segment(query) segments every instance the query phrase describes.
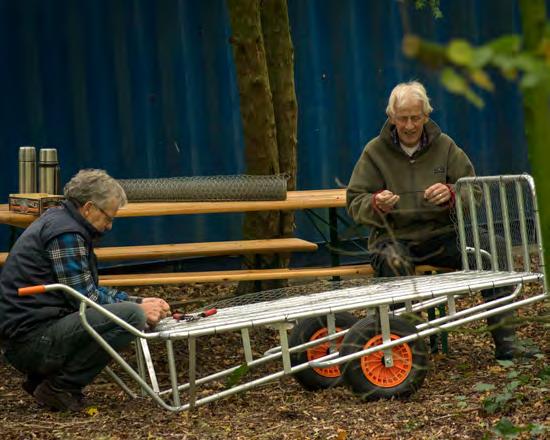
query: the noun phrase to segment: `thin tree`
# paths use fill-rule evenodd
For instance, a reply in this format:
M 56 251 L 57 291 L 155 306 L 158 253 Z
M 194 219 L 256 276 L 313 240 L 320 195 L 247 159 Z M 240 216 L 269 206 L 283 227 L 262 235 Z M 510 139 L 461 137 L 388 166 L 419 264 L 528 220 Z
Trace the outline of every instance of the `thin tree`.
M 232 29 L 231 41 L 237 73 L 240 97 L 240 104 L 244 135 L 247 173 L 259 175 L 284 174 L 288 176 L 287 189 L 295 189 L 296 175 L 297 108 L 294 86 L 293 51 L 290 33 L 286 0 L 227 0 Z M 292 236 L 294 225 L 294 212 L 268 212 L 246 213 L 242 232 L 246 239 L 285 237 Z M 281 267 L 288 265 L 288 255 L 272 255 L 254 259 L 246 259 L 246 266 L 266 268 Z M 262 282 L 262 289 L 278 287 L 286 283 L 280 281 Z M 240 283 L 239 293 L 254 290 L 252 283 Z

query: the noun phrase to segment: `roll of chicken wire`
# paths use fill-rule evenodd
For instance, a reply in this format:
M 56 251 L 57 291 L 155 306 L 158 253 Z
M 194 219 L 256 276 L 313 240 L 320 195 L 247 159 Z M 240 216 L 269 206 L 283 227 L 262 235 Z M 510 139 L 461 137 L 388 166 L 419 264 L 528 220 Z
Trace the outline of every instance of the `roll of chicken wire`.
M 283 175 L 221 175 L 219 176 L 207 176 L 131 179 L 119 179 L 118 181 L 125 191 L 129 201 L 134 202 L 159 201 L 231 201 L 286 200 L 287 178 Z

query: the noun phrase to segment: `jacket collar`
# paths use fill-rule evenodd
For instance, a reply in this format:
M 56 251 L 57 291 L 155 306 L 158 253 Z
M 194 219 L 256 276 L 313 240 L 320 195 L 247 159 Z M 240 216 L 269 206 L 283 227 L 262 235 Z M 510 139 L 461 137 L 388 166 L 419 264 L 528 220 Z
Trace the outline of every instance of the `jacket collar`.
M 415 152 L 415 156 L 428 149 L 433 143 L 440 136 L 442 132 L 439 126 L 432 120 L 430 118 L 424 125 L 420 141 L 420 148 Z M 379 136 L 383 142 L 391 148 L 393 148 L 402 151 L 400 146 L 399 139 L 395 125 L 393 124 L 387 118 L 382 128 Z
M 76 203 L 71 200 L 63 200 L 62 204 L 69 214 L 72 217 L 81 225 L 82 225 L 89 234 L 92 239 L 98 239 L 104 234 L 99 231 L 89 222 L 82 216 Z

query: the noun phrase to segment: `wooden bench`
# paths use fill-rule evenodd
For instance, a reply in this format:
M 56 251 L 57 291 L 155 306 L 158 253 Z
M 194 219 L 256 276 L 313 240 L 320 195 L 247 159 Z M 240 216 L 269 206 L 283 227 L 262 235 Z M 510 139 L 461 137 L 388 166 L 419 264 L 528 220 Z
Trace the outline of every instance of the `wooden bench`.
M 299 252 L 312 252 L 318 249 L 317 244 L 296 238 L 278 238 L 274 239 L 247 240 L 195 243 L 189 243 L 154 245 L 110 247 L 100 247 L 95 249 L 98 260 L 104 262 L 131 260 L 152 260 L 196 256 L 233 255 L 261 254 L 272 253 Z M 6 262 L 8 252 L 0 253 L 0 266 Z
M 370 264 L 342 266 L 295 268 L 265 269 L 237 270 L 193 272 L 154 273 L 146 274 L 121 274 L 100 276 L 100 285 L 116 287 L 170 284 L 205 283 L 215 283 L 254 280 L 289 279 L 341 276 L 369 276 L 374 274 L 374 270 Z M 434 272 L 448 272 L 453 270 L 424 265 L 415 268 L 417 274 L 422 274 Z

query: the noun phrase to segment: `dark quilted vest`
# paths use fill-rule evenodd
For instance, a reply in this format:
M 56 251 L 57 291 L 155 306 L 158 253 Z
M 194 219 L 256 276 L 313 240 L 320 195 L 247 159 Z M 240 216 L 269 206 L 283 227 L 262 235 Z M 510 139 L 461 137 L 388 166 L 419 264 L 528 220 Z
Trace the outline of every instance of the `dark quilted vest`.
M 64 202 L 61 208 L 53 208 L 47 211 L 27 228 L 17 241 L 11 250 L 0 275 L 0 339 L 5 340 L 23 337 L 38 326 L 44 324 L 48 321 L 62 317 L 77 310 L 79 304 L 63 292 L 50 292 L 43 294 L 22 297 L 18 296 L 18 288 L 35 285 L 58 283 L 45 249 L 50 240 L 64 233 L 76 233 L 82 236 L 89 249 L 90 267 L 97 284 L 97 263 L 93 250 L 92 239 L 97 233 L 94 227 L 83 218 L 72 202 Z

